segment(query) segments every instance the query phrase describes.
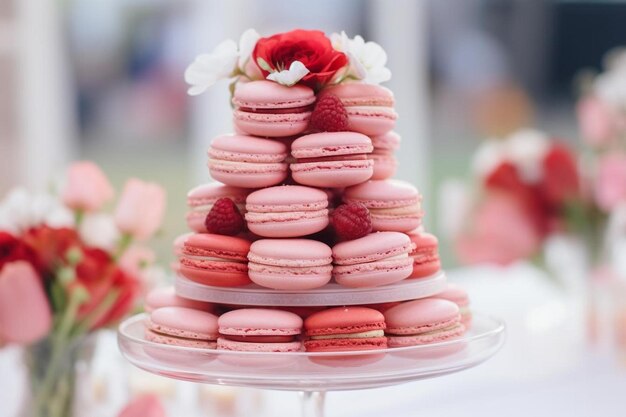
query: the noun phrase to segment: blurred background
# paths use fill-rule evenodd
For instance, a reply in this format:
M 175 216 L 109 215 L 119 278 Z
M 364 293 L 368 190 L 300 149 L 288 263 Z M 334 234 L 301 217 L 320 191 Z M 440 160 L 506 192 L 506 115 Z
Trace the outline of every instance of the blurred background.
M 576 262 L 585 250 L 566 239 L 554 247 L 559 254 L 556 272 L 523 259 L 503 266 L 490 263 L 462 267 L 456 257 L 450 229 L 466 196 L 455 178 L 467 179 L 475 151 L 486 138 L 503 138 L 529 126 L 558 138 L 575 152 L 583 146 L 575 109 L 585 71 L 602 71 L 605 52 L 626 44 L 626 1 L 520 0 L 343 0 L 228 0 L 70 0 L 66 1 L 0 0 L 0 197 L 17 185 L 44 189 L 55 183 L 71 160 L 88 159 L 100 164 L 118 190 L 126 176 L 135 176 L 162 184 L 168 193 L 168 207 L 163 229 L 154 245 L 161 265 L 172 261 L 171 241 L 185 231 L 186 193 L 191 187 L 207 181 L 206 150 L 211 137 L 231 130 L 226 83 L 199 97 L 187 97 L 182 72 L 197 54 L 209 52 L 224 38 L 236 39 L 249 26 L 266 35 L 299 27 L 360 35 L 385 47 L 393 77 L 387 86 L 395 91 L 402 147 L 398 177 L 417 184 L 424 195 L 427 229 L 440 236 L 440 251 L 451 279 L 467 287 L 475 307 L 504 317 L 510 326 L 506 350 L 486 365 L 458 375 L 367 393 L 332 394 L 329 399 L 329 416 L 366 416 L 379 414 L 448 416 L 495 415 L 505 411 L 510 417 L 538 411 L 540 415 L 623 415 L 626 384 L 626 353 L 623 315 L 626 305 L 623 289 L 594 288 L 587 269 Z M 116 354 L 113 335 L 104 336 L 104 352 L 94 387 L 102 407 L 91 416 L 113 416 L 129 394 L 152 392 L 161 395 L 172 411 L 170 416 L 286 415 L 298 402 L 288 394 L 205 387 L 201 389 L 153 377 L 129 369 Z M 128 378 L 128 392 L 115 391 L 113 378 Z M 2 370 L 10 369 L 11 352 L 2 352 Z M 589 316 L 601 317 L 589 337 Z M 281 401 L 283 414 L 269 412 Z M 588 312 L 591 298 L 598 309 Z M 0 416 L 12 416 L 3 407 Z

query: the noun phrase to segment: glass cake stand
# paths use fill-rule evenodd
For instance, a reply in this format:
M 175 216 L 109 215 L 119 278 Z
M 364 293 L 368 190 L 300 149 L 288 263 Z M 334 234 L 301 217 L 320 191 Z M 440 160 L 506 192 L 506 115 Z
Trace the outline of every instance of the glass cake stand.
M 200 284 L 180 276 L 176 277 L 176 291 L 178 295 L 184 298 L 229 305 L 264 306 L 299 306 L 303 307 L 324 306 L 361 305 L 411 300 L 432 296 L 446 289 L 446 275 L 441 271 L 431 276 L 417 279 L 407 279 L 394 284 L 368 288 L 347 288 L 334 283 L 330 283 L 320 288 L 301 291 L 274 290 L 258 286 L 253 284 L 241 287 L 216 287 Z
M 502 346 L 505 336 L 505 328 L 502 322 L 490 316 L 474 313 L 472 328 L 460 339 L 435 344 L 370 351 L 336 352 L 313 353 L 309 352 L 284 353 L 262 352 L 238 352 L 178 347 L 150 342 L 143 337 L 147 316 L 143 314 L 129 318 L 120 325 L 118 333 L 118 343 L 123 354 L 131 363 L 151 373 L 176 379 L 201 383 L 296 391 L 302 392 L 303 417 L 323 417 L 324 394 L 328 391 L 365 389 L 387 386 L 454 373 L 477 365 L 494 355 Z

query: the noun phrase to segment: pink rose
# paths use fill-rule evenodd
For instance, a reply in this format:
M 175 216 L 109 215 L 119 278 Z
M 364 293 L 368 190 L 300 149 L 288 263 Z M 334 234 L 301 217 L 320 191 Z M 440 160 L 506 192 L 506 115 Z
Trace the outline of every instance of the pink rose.
M 594 147 L 605 145 L 615 139 L 618 129 L 619 122 L 618 117 L 610 106 L 601 99 L 592 96 L 584 98 L 577 104 L 577 114 L 580 128 L 584 141 L 589 145 Z
M 595 184 L 595 198 L 597 203 L 600 208 L 606 211 L 610 211 L 621 202 L 626 200 L 626 154 L 620 153 L 614 153 L 603 156 L 599 161 L 598 169 Z
M 165 192 L 163 188 L 157 184 L 144 182 L 138 179 L 131 178 L 126 183 L 122 194 L 116 208 L 114 217 L 117 227 L 124 233 L 128 234 L 137 239 L 146 239 L 150 237 L 157 231 L 161 224 L 164 215 L 165 207 Z
M 98 210 L 108 201 L 113 197 L 114 193 L 113 189 L 107 178 L 98 166 L 92 162 L 87 161 L 73 163 L 68 169 L 67 174 L 67 182 L 62 193 L 62 198 L 65 205 L 75 210 L 80 210 L 90 212 Z
M 158 396 L 151 394 L 144 394 L 134 399 L 125 406 L 118 416 L 119 417 L 165 417 L 166 415 L 164 408 Z
M 50 330 L 52 322 L 50 308 L 40 278 L 31 264 L 24 261 L 17 261 L 5 265 L 0 272 L 0 340 L 10 343 L 30 344 L 47 336 Z
M 520 259 L 528 258 L 539 249 L 541 241 L 540 233 L 537 229 L 536 224 L 520 200 L 503 193 L 489 193 L 484 200 L 480 202 L 469 222 L 468 228 L 457 237 L 455 243 L 455 249 L 460 262 L 464 264 L 473 264 L 490 262 L 505 265 Z

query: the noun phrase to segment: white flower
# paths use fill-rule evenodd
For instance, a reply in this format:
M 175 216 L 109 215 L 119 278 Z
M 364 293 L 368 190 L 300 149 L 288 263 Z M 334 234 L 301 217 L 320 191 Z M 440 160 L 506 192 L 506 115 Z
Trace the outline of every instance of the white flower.
M 87 245 L 99 248 L 111 253 L 115 248 L 120 237 L 120 233 L 115 224 L 113 217 L 110 215 L 102 213 L 94 213 L 85 216 L 80 226 L 79 233 L 81 238 Z
M 604 100 L 610 105 L 625 112 L 626 110 L 626 49 L 620 48 L 610 51 L 604 58 L 606 71 L 596 77 L 593 88 L 597 96 Z
M 241 36 L 239 42 L 239 52 L 238 64 L 239 70 L 243 73 L 245 73 L 245 67 L 247 63 L 250 58 L 253 51 L 260 36 L 255 30 L 251 28 L 245 31 Z
M 245 67 L 260 36 L 254 29 L 248 29 L 242 34 L 239 42 L 239 46 L 232 40 L 226 40 L 221 43 L 209 54 L 202 54 L 197 56 L 193 63 L 188 66 L 185 72 L 185 81 L 192 86 L 188 90 L 189 95 L 199 95 L 219 80 L 231 78 L 245 72 Z
M 32 193 L 23 188 L 14 188 L 0 204 L 0 230 L 4 230 L 15 234 L 19 234 L 30 228 L 45 224 L 51 227 L 71 227 L 74 223 L 72 212 L 66 207 L 62 203 L 59 199 L 48 194 L 40 193 L 38 194 Z
M 482 179 L 492 173 L 494 169 L 504 161 L 507 157 L 506 152 L 506 148 L 503 142 L 504 141 L 491 139 L 483 142 L 477 150 L 473 157 L 472 166 L 473 171 Z
M 239 56 L 236 43 L 232 40 L 226 40 L 219 44 L 211 54 L 202 54 L 196 57 L 193 63 L 189 65 L 185 72 L 185 81 L 192 86 L 188 90 L 188 95 L 199 95 L 219 80 L 233 77 Z
M 525 129 L 516 132 L 509 137 L 506 142 L 506 149 L 507 159 L 513 163 L 517 168 L 523 181 L 530 183 L 536 183 L 540 181 L 543 176 L 542 162 L 550 147 L 550 142 L 548 137 L 545 133 L 535 130 L 529 129 Z
M 301 61 L 293 61 L 288 69 L 280 71 L 275 71 L 269 74 L 266 78 L 270 80 L 286 86 L 292 86 L 299 81 L 310 72 L 304 65 Z
M 378 44 L 371 41 L 365 42 L 363 38 L 357 35 L 352 40 L 342 30 L 341 34 L 335 33 L 331 35 L 331 41 L 334 49 L 341 52 L 345 53 L 349 60 L 349 66 L 346 72 L 342 74 L 343 77 L 352 78 L 368 83 L 377 84 L 387 81 L 391 78 L 391 73 L 389 69 L 385 67 L 387 60 L 387 55 L 383 48 Z

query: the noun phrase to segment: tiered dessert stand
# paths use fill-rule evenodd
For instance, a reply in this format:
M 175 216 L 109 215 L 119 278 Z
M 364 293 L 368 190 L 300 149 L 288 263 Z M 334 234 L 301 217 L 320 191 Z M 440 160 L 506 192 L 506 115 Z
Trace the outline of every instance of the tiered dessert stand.
M 460 339 L 434 344 L 369 351 L 314 353 L 309 352 L 287 353 L 259 353 L 212 350 L 178 347 L 150 342 L 144 339 L 145 315 L 133 316 L 120 325 L 118 339 L 122 353 L 133 364 L 149 372 L 171 378 L 202 383 L 297 391 L 302 391 L 303 417 L 323 416 L 324 393 L 328 391 L 366 389 L 393 385 L 457 372 L 477 365 L 494 355 L 504 343 L 504 324 L 496 318 L 474 312 L 473 322 L 469 331 Z M 182 297 L 223 304 L 257 306 L 297 306 L 304 307 L 372 304 L 429 297 L 443 290 L 447 281 L 442 272 L 432 277 L 402 281 L 396 284 L 370 289 L 349 289 L 333 284 L 303 293 L 291 293 L 287 291 L 276 291 L 254 286 L 239 288 L 207 287 L 179 277 L 176 284 L 177 292 Z

